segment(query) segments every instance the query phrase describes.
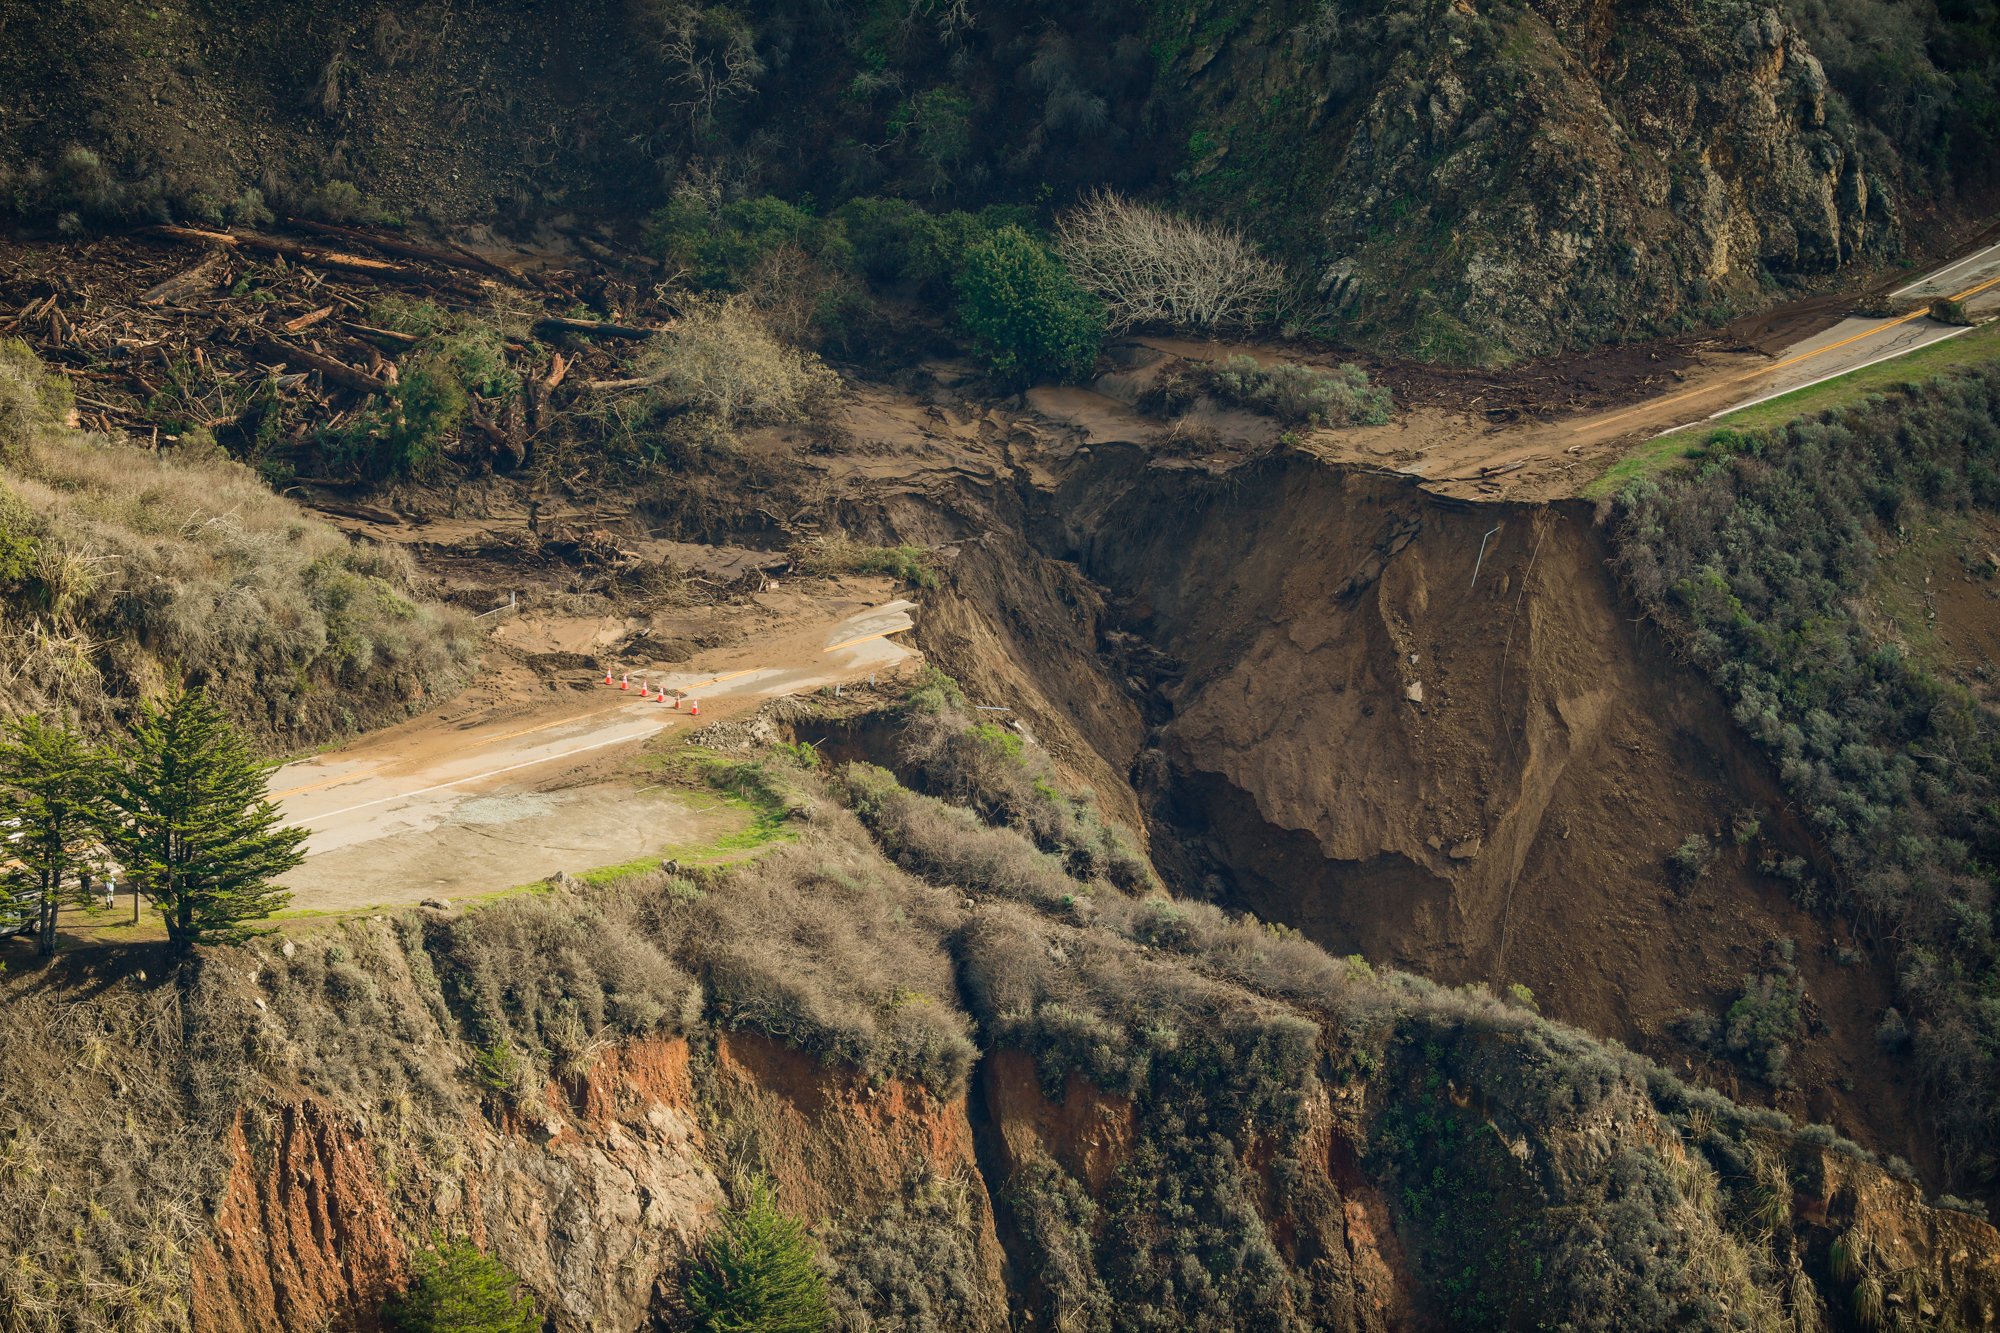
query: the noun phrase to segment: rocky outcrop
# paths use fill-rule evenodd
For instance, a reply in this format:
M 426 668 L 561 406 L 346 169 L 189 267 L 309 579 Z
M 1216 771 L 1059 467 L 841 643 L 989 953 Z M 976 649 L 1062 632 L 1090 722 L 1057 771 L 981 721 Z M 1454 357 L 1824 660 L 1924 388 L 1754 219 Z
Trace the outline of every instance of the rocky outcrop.
M 664 1038 L 611 1048 L 587 1069 L 546 1088 L 540 1105 L 522 1114 L 495 1116 L 502 1129 L 478 1128 L 473 1164 L 461 1180 L 441 1180 L 433 1207 L 441 1225 L 455 1213 L 535 1288 L 554 1297 L 551 1313 L 568 1328 L 637 1327 L 642 1323 L 662 1279 L 672 1275 L 723 1200 L 717 1165 L 703 1131 L 686 1039 Z
M 1757 303 L 1768 275 L 1819 275 L 1901 244 L 1892 153 L 1874 161 L 1810 48 L 1777 7 L 1753 1 L 1632 7 L 1605 0 L 1542 0 L 1519 6 L 1436 0 L 1413 14 L 1407 5 L 1320 7 L 1312 20 L 1283 5 L 1230 38 L 1192 80 L 1192 90 L 1229 130 L 1191 174 L 1196 193 L 1208 177 L 1219 207 L 1250 178 L 1254 196 L 1288 192 L 1250 156 L 1285 130 L 1322 205 L 1316 234 L 1300 227 L 1296 244 L 1317 249 L 1321 296 L 1337 320 L 1391 331 L 1405 349 L 1431 359 L 1493 361 L 1681 327 Z

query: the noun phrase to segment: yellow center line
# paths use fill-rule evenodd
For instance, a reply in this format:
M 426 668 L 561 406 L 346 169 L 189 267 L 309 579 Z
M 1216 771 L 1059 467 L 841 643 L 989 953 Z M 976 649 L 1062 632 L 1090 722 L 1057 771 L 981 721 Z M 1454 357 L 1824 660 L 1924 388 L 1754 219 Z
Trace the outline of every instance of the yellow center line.
M 704 681 L 697 682 L 684 686 L 674 687 L 684 693 L 696 689 L 732 680 L 756 673 L 764 668 L 750 668 L 714 677 Z
M 1780 362 L 1747 371 L 1714 384 L 1698 386 L 1664 398 L 1651 400 L 1611 416 L 1592 419 L 1588 424 L 1602 426 L 1642 411 L 1651 410 L 1691 397 L 1709 393 L 1726 384 L 1766 376 L 1875 336 L 1926 316 L 1929 310 L 1927 306 L 1875 326 L 1832 344 L 1805 352 Z M 1948 301 L 1964 301 L 2000 284 L 2000 275 L 1944 299 Z
M 902 630 L 890 630 L 867 635 L 832 645 L 822 650 L 825 653 L 871 641 L 885 638 L 892 634 L 903 632 Z

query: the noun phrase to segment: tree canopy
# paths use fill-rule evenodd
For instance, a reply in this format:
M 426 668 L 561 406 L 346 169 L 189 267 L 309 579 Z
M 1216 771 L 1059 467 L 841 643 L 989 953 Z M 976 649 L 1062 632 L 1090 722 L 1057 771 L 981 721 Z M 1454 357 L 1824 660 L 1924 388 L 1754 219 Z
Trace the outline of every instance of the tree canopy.
M 62 905 L 79 892 L 77 876 L 86 869 L 104 823 L 106 763 L 103 753 L 71 729 L 30 716 L 9 722 L 0 741 L 0 824 L 7 825 L 8 839 L 0 872 L 0 910 L 34 914 L 37 951 L 45 956 L 55 953 L 57 917 Z
M 695 1327 L 707 1333 L 821 1333 L 831 1321 L 824 1276 L 801 1222 L 780 1210 L 769 1183 L 755 1179 L 744 1186 L 742 1202 L 723 1215 L 688 1286 L 688 1305 Z
M 301 862 L 306 830 L 284 826 L 279 810 L 268 797 L 266 774 L 246 740 L 202 689 L 178 691 L 163 704 L 141 710 L 108 785 L 108 802 L 123 817 L 108 824 L 105 841 L 133 884 L 160 909 L 172 944 L 182 951 L 203 942 L 241 938 L 246 922 L 266 917 L 289 901 L 289 893 L 273 884 L 273 878 Z

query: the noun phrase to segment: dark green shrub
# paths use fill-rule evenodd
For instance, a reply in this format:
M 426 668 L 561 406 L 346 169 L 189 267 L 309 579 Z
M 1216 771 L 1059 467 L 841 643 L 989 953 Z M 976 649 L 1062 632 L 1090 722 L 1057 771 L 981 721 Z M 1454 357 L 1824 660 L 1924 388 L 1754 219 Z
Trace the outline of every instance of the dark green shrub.
M 37 568 L 37 538 L 32 514 L 4 485 L 0 485 L 0 596 L 18 590 L 32 578 Z
M 1042 380 L 1069 382 L 1085 378 L 1094 367 L 1107 322 L 1100 301 L 1075 282 L 1048 248 L 1018 226 L 1002 226 L 967 248 L 957 281 L 959 319 L 1001 379 L 1019 383 Z
M 1788 1062 L 1791 1044 L 1798 1036 L 1802 1019 L 1803 983 L 1790 971 L 1745 977 L 1740 995 L 1725 1014 L 1722 1037 L 1729 1051 L 1742 1058 L 1752 1070 L 1769 1081 L 1779 1080 Z
M 681 191 L 651 218 L 646 234 L 650 245 L 671 268 L 681 270 L 702 287 L 721 290 L 738 286 L 759 260 L 785 246 L 794 246 L 834 268 L 845 267 L 853 252 L 840 221 L 819 218 L 797 205 L 769 195 L 724 202 L 701 191 Z
M 866 197 L 848 201 L 833 216 L 845 227 L 857 268 L 870 282 L 886 286 L 904 286 L 921 290 L 948 280 L 963 249 L 963 229 L 907 200 Z
M 779 1209 L 769 1183 L 755 1179 L 743 1187 L 741 1201 L 725 1213 L 704 1248 L 702 1261 L 688 1280 L 687 1305 L 694 1327 L 704 1333 L 821 1333 L 831 1322 L 826 1279 L 802 1225 Z
M 1691 887 L 1708 873 L 1717 857 L 1717 852 L 1707 836 L 1694 832 L 1682 841 L 1668 859 L 1669 874 L 1674 883 L 1681 888 Z
M 407 1292 L 389 1301 L 382 1312 L 386 1325 L 399 1333 L 538 1333 L 544 1323 L 533 1296 L 523 1289 L 520 1279 L 504 1265 L 464 1241 L 447 1241 L 418 1255 L 415 1280 Z

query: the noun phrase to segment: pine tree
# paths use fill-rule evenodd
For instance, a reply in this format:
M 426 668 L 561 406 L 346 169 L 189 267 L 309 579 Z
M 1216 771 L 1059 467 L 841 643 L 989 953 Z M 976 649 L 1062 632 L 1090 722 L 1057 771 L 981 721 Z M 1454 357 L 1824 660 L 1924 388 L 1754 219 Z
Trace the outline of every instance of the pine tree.
M 10 837 L 0 858 L 12 863 L 0 868 L 0 907 L 33 911 L 38 954 L 54 955 L 60 907 L 79 895 L 71 880 L 79 880 L 97 843 L 105 809 L 103 790 L 107 766 L 103 753 L 73 730 L 29 716 L 7 724 L 0 745 L 0 820 L 8 824 Z
M 124 818 L 108 824 L 105 841 L 133 884 L 162 912 L 171 943 L 182 952 L 200 942 L 242 938 L 243 923 L 268 916 L 289 901 L 290 895 L 270 881 L 301 861 L 305 830 L 282 826 L 279 809 L 268 799 L 266 774 L 245 739 L 200 689 L 177 691 L 162 707 L 147 706 L 135 722 L 109 786 L 109 802 Z
M 391 1300 L 382 1312 L 389 1327 L 403 1333 L 538 1333 L 544 1324 L 533 1296 L 523 1290 L 520 1278 L 504 1265 L 464 1241 L 447 1241 L 418 1256 L 416 1279 L 406 1294 Z
M 780 1211 L 768 1182 L 750 1181 L 742 1204 L 726 1213 L 708 1242 L 702 1264 L 689 1279 L 688 1304 L 696 1328 L 708 1333 L 822 1333 L 831 1323 L 825 1279 L 800 1222 Z

